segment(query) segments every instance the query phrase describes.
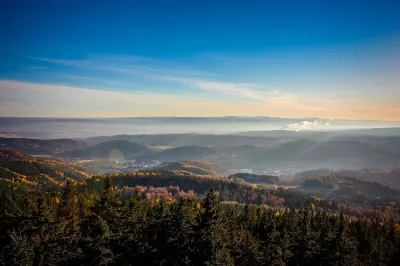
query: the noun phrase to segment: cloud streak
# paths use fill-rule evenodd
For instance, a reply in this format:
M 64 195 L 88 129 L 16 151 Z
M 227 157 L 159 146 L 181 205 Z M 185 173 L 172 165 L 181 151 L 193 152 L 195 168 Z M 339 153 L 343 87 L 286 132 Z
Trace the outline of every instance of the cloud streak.
M 193 69 L 180 63 L 173 63 L 150 58 L 131 56 L 111 56 L 99 55 L 80 60 L 65 60 L 48 58 L 32 57 L 29 65 L 36 65 L 41 70 L 30 74 L 43 76 L 47 75 L 47 79 L 37 83 L 11 80 L 0 80 L 1 101 L 6 102 L 0 106 L 0 115 L 59 116 L 172 116 L 219 116 L 242 115 L 251 116 L 255 115 L 289 117 L 322 117 L 362 119 L 397 120 L 400 115 L 398 104 L 398 84 L 397 80 L 390 80 L 385 83 L 386 88 L 392 88 L 393 92 L 385 94 L 373 89 L 376 84 L 364 84 L 362 88 L 356 83 L 345 86 L 330 85 L 331 91 L 311 89 L 301 83 L 279 88 L 246 82 L 233 82 L 234 76 L 230 79 Z M 368 91 L 366 86 L 372 86 Z
M 230 96 L 239 97 L 243 99 L 258 100 L 263 100 L 263 96 L 252 88 L 256 85 L 242 83 L 222 82 L 198 77 L 198 74 L 202 74 L 203 72 L 195 70 L 179 69 L 172 69 L 168 67 L 166 63 L 162 63 L 167 66 L 160 68 L 151 65 L 155 63 L 160 63 L 160 61 L 139 57 L 116 57 L 105 56 L 82 60 L 63 60 L 46 58 L 30 57 L 32 59 L 54 64 L 99 71 L 114 72 L 122 73 L 128 75 L 135 75 L 150 79 L 178 83 L 207 92 L 212 92 L 216 94 L 222 94 Z
M 224 94 L 226 95 L 239 97 L 247 99 L 258 100 L 264 100 L 265 97 L 260 93 L 252 89 L 255 85 L 239 83 L 219 82 L 213 81 L 209 81 L 198 79 L 190 79 L 174 78 L 170 77 L 169 79 L 172 79 L 178 82 L 184 83 L 189 86 L 198 88 L 204 91 L 220 94 Z
M 350 100 L 346 101 L 340 100 L 327 102 L 323 107 L 315 103 L 318 99 L 311 100 L 311 104 L 304 105 L 300 99 L 292 95 L 279 94 L 278 96 L 261 101 L 231 103 L 205 97 L 186 95 L 171 95 L 167 93 L 137 92 L 120 92 L 108 90 L 89 89 L 82 87 L 67 86 L 55 84 L 49 84 L 29 83 L 10 80 L 0 80 L 0 90 L 2 102 L 0 106 L 0 116 L 22 116 L 33 117 L 37 116 L 48 117 L 112 117 L 145 116 L 271 116 L 296 118 L 309 117 L 330 117 L 334 119 L 369 119 L 395 121 L 400 117 L 400 109 L 397 104 L 391 105 Z
M 259 95 L 246 85 L 230 83 L 220 82 L 213 82 L 198 80 L 192 80 L 188 82 L 193 85 L 202 89 L 209 90 L 215 92 L 223 93 L 225 94 L 239 96 L 246 98 L 259 100 L 263 100 L 263 97 Z

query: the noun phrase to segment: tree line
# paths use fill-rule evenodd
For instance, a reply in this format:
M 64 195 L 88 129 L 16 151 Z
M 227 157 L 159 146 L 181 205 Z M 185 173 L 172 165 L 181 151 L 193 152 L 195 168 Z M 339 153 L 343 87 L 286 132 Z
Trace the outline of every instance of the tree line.
M 163 198 L 151 200 L 142 197 L 137 193 L 133 193 L 128 197 L 114 186 L 111 178 L 105 177 L 102 191 L 77 190 L 73 183 L 68 181 L 60 191 L 32 191 L 25 193 L 12 194 L 0 193 L 0 262 L 4 265 L 202 265 L 400 265 L 400 243 L 398 233 L 399 229 L 393 220 L 382 219 L 377 216 L 372 218 L 362 217 L 355 218 L 347 216 L 341 210 L 336 214 L 318 211 L 314 204 L 306 205 L 301 209 L 289 208 L 267 208 L 260 206 L 247 204 L 239 205 L 221 204 L 218 193 L 208 190 L 202 198 L 190 199 L 182 199 L 178 202 L 169 201 Z

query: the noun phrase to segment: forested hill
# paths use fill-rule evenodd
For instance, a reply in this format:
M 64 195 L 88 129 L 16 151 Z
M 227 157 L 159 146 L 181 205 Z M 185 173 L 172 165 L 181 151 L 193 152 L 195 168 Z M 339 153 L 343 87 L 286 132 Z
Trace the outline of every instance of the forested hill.
M 87 191 L 78 193 L 71 182 L 67 182 L 62 190 L 50 193 L 36 192 L 13 194 L 9 198 L 0 192 L 0 260 L 3 265 L 192 265 L 196 266 L 209 265 L 354 265 L 400 265 L 400 223 L 396 220 L 388 220 L 377 217 L 350 217 L 339 212 L 333 215 L 319 210 L 314 204 L 308 204 L 299 210 L 284 208 L 266 208 L 262 206 L 220 204 L 219 195 L 210 191 L 201 199 L 182 199 L 176 203 L 167 197 L 156 200 L 143 198 L 140 194 L 134 192 L 127 197 L 116 190 L 109 178 L 105 178 L 103 191 L 99 193 Z
M 215 146 L 254 145 L 260 145 L 261 142 L 264 145 L 269 145 L 282 142 L 279 135 L 272 137 L 253 137 L 229 135 L 203 134 L 156 134 L 152 135 L 126 135 L 104 136 L 94 137 L 86 139 L 84 141 L 90 145 L 95 145 L 109 141 L 121 140 L 139 143 L 147 145 L 177 146 L 188 146 L 192 145 L 199 146 Z
M 38 158 L 24 154 L 20 152 L 12 150 L 0 150 L 0 182 L 2 186 L 11 189 L 22 189 L 35 188 L 37 189 L 58 186 L 65 181 L 65 178 L 71 179 L 75 181 L 81 181 L 91 176 L 84 172 L 84 169 L 74 164 L 58 160 L 42 158 Z
M 400 190 L 392 187 L 386 184 L 362 179 L 354 177 L 345 176 L 339 173 L 328 174 L 315 176 L 307 179 L 301 184 L 300 188 L 305 191 L 308 191 L 315 194 L 332 197 L 332 196 L 343 197 L 350 197 L 361 196 L 369 198 L 386 197 L 400 197 Z
M 295 190 L 270 187 L 262 183 L 278 183 L 278 178 L 271 176 L 240 174 L 227 177 L 215 174 L 220 168 L 212 164 L 195 161 L 186 161 L 164 164 L 165 170 L 153 170 L 89 177 L 83 173 L 79 176 L 75 164 L 46 159 L 40 159 L 10 150 L 2 150 L 0 154 L 3 186 L 0 186 L 0 263 L 6 265 L 219 265 L 397 265 L 400 261 L 400 201 L 396 194 L 389 198 L 363 198 L 358 202 L 347 196 L 345 201 L 337 202 L 328 197 L 303 194 Z M 306 179 L 302 186 L 320 189 L 322 185 L 314 180 L 324 183 L 343 184 L 342 189 L 350 184 L 360 189 L 363 181 L 356 179 L 342 179 L 338 176 Z
M 279 182 L 279 178 L 276 176 L 267 175 L 263 175 L 244 173 L 237 173 L 230 176 L 228 177 L 231 178 L 240 178 L 249 183 L 264 184 L 278 184 Z
M 138 155 L 143 155 L 151 152 L 151 149 L 145 145 L 122 140 L 115 140 L 101 143 L 92 147 L 71 151 L 64 153 L 63 156 L 70 157 L 75 157 L 87 159 L 100 159 L 123 160 L 128 160 L 133 158 Z
M 356 170 L 364 168 L 394 168 L 400 166 L 400 138 L 392 136 L 339 135 L 335 135 L 328 138 L 321 132 L 315 133 L 317 135 L 321 134 L 326 137 L 314 137 L 314 133 L 296 134 L 300 132 L 291 132 L 285 137 L 280 138 L 260 137 L 252 137 L 237 135 L 204 135 L 200 134 L 146 135 L 124 135 L 108 137 L 100 137 L 92 139 L 76 140 L 61 139 L 47 140 L 0 138 L 0 149 L 14 149 L 34 155 L 49 155 L 72 159 L 99 159 L 126 160 L 136 159 L 140 161 L 149 161 L 156 160 L 164 162 L 183 160 L 200 160 L 213 162 L 223 168 L 230 169 L 251 168 L 255 170 L 260 170 L 274 168 L 285 170 L 301 170 L 321 168 Z
M 18 138 L 0 138 L 0 149 L 11 149 L 20 151 L 26 153 L 38 155 L 55 155 L 74 150 L 86 148 L 85 142 L 81 141 L 74 140 L 68 139 L 40 139 Z
M 204 175 L 224 175 L 226 171 L 220 167 L 210 162 L 207 162 L 195 160 L 179 160 L 181 161 L 173 162 L 167 162 L 163 163 L 153 168 L 156 170 L 176 170 L 187 171 L 193 174 Z

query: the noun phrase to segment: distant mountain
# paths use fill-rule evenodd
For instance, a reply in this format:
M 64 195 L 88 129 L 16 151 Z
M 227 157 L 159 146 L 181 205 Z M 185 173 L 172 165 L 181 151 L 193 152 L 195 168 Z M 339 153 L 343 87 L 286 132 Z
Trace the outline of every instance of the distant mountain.
M 180 160 L 182 161 L 172 162 L 165 162 L 153 168 L 156 170 L 161 170 L 168 171 L 172 170 L 179 171 L 185 171 L 198 175 L 211 175 L 209 176 L 218 175 L 222 175 L 226 172 L 225 171 L 213 163 L 193 160 L 192 161 L 188 160 Z
M 345 132 L 353 134 L 359 134 L 373 136 L 382 136 L 384 137 L 389 136 L 396 137 L 400 136 L 400 122 L 397 122 L 397 126 L 395 127 L 389 127 L 375 128 L 359 129 L 349 130 L 345 131 Z
M 182 146 L 224 146 L 247 145 L 265 146 L 283 142 L 284 140 L 278 134 L 273 137 L 257 136 L 224 135 L 208 134 L 157 134 L 155 135 L 127 135 L 105 136 L 96 137 L 85 139 L 85 142 L 89 145 L 96 145 L 103 142 L 118 140 L 123 140 L 153 146 L 161 145 L 162 146 L 171 146 L 175 147 Z
M 285 165 L 302 166 L 308 168 L 337 168 L 360 169 L 366 167 L 392 167 L 400 164 L 400 152 L 378 146 L 373 146 L 359 141 L 351 140 L 346 141 L 342 140 L 321 141 L 305 140 L 298 140 L 270 147 L 261 147 L 253 151 L 249 156 L 248 161 L 258 165 L 263 163 L 265 164 L 279 166 Z
M 0 185 L 6 188 L 25 188 L 42 187 L 44 188 L 58 186 L 67 178 L 76 181 L 81 181 L 90 177 L 82 168 L 72 163 L 57 160 L 40 158 L 33 157 L 14 150 L 0 150 Z
M 195 133 L 214 134 L 227 134 L 244 131 L 262 131 L 288 129 L 296 131 L 299 130 L 319 130 L 330 131 L 337 130 L 358 129 L 392 127 L 396 127 L 400 126 L 400 122 L 374 121 L 336 120 L 317 118 L 289 118 L 267 117 L 256 116 L 254 117 L 239 117 L 231 116 L 229 117 L 144 117 L 73 119 L 61 118 L 24 118 L 0 117 L 0 136 L 28 137 L 43 138 L 60 138 L 64 137 L 75 138 L 83 138 L 99 136 L 109 136 L 116 135 L 121 133 L 134 135 L 145 134 L 158 134 L 161 132 L 167 134 Z M 94 144 L 109 140 L 104 139 Z M 386 133 L 392 135 L 397 133 Z
M 97 137 L 78 141 L 66 139 L 52 140 L 20 139 L 4 138 L 0 139 L 0 147 L 14 149 L 31 154 L 42 154 L 85 159 L 112 159 L 119 160 L 137 158 L 135 159 L 168 161 L 189 160 L 211 161 L 226 169 L 254 168 L 259 169 L 273 168 L 299 170 L 323 168 L 358 170 L 364 168 L 373 168 L 400 167 L 400 136 L 377 136 L 354 133 L 303 131 L 299 132 L 287 131 L 272 131 L 254 134 L 257 136 L 193 134 L 128 135 L 118 135 L 110 137 Z
M 167 161 L 190 160 L 210 161 L 227 169 L 247 167 L 257 169 L 274 168 L 299 170 L 304 169 L 330 168 L 335 169 L 346 169 L 355 170 L 367 167 L 371 168 L 373 167 L 380 168 L 400 166 L 400 150 L 395 139 L 389 138 L 387 142 L 383 140 L 372 142 L 367 139 L 358 141 L 354 139 L 343 140 L 337 139 L 326 141 L 320 141 L 308 139 L 297 140 L 268 146 L 255 146 L 249 145 L 205 147 L 201 146 L 185 146 L 167 149 L 157 152 L 151 153 L 139 158 Z
M 17 138 L 0 138 L 0 149 L 11 149 L 20 151 L 26 153 L 40 155 L 54 155 L 78 149 L 82 149 L 86 147 L 86 144 L 82 141 L 73 140 L 69 139 L 47 139 L 49 140 L 41 139 Z
M 382 148 L 389 150 L 398 152 L 399 150 L 400 152 L 400 136 L 363 136 L 358 135 L 354 136 L 352 135 L 345 135 L 347 136 L 343 136 L 335 138 L 332 140 L 345 141 L 356 141 L 373 147 Z M 400 135 L 400 131 L 399 134 Z
M 148 146 L 123 140 L 114 140 L 112 141 L 104 142 L 94 146 L 83 149 L 73 151 L 63 154 L 63 156 L 70 157 L 75 157 L 85 159 L 108 159 L 119 160 L 132 159 L 136 156 L 151 153 L 152 151 Z
M 221 153 L 218 148 L 211 147 L 193 146 L 184 146 L 182 147 L 172 148 L 161 151 L 150 155 L 145 158 L 150 159 L 164 161 L 169 161 L 190 160 L 194 160 L 209 161 L 209 159 L 215 158 L 221 155 Z
M 268 131 L 249 131 L 243 132 L 233 133 L 230 135 L 239 136 L 256 137 L 260 137 L 283 138 L 298 138 L 302 136 L 303 137 L 310 134 L 312 132 L 310 131 L 303 131 L 299 132 L 286 130 L 272 130 Z

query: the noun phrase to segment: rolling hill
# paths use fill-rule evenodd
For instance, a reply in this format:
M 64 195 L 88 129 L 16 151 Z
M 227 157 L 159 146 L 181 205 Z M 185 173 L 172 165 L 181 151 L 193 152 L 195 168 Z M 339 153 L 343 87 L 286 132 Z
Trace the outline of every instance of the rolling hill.
M 270 145 L 283 142 L 283 139 L 276 135 L 272 137 L 246 136 L 234 135 L 199 134 L 157 134 L 153 135 L 127 135 L 105 136 L 94 137 L 85 139 L 85 142 L 89 145 L 96 145 L 106 141 L 123 140 L 151 146 L 161 145 L 159 146 L 171 146 L 175 147 L 182 146 L 225 146 L 248 145 L 262 145 L 260 146 Z
M 385 168 L 400 167 L 400 138 L 395 136 L 372 136 L 346 132 L 313 132 L 272 131 L 253 136 L 197 134 L 126 135 L 120 135 L 108 137 L 97 137 L 78 141 L 66 139 L 46 140 L 1 138 L 0 143 L 0 148 L 14 149 L 31 154 L 60 156 L 65 158 L 129 160 L 134 158 L 140 160 L 157 160 L 167 162 L 183 160 L 191 160 L 210 161 L 226 169 L 232 169 L 249 168 L 261 170 L 268 168 L 286 169 L 299 171 L 309 169 L 326 168 L 356 170 L 364 168 Z
M 339 197 L 354 197 L 362 195 L 368 198 L 387 197 L 400 197 L 400 190 L 394 188 L 385 184 L 377 182 L 365 180 L 358 178 L 354 177 L 344 176 L 338 173 L 333 173 L 331 174 L 321 175 L 309 178 L 302 183 L 299 188 L 301 190 L 309 193 L 313 193 L 321 195 L 327 195 Z
M 182 161 L 172 162 L 166 162 L 159 165 L 154 168 L 156 170 L 161 170 L 168 171 L 172 170 L 181 171 L 185 171 L 198 175 L 211 175 L 209 176 L 216 175 L 222 175 L 226 172 L 225 171 L 216 165 L 212 163 L 208 162 L 198 161 L 180 160 Z
M 78 149 L 82 149 L 86 147 L 86 144 L 82 141 L 73 140 L 69 139 L 39 139 L 17 138 L 0 138 L 0 149 L 8 149 L 17 150 L 26 153 L 38 155 L 55 155 L 74 150 Z
M 371 169 L 365 168 L 367 169 L 355 170 L 357 171 L 343 170 L 339 172 L 343 175 L 351 176 L 355 176 L 363 180 L 375 181 L 376 182 L 387 184 L 390 186 L 400 189 L 400 168 L 390 169 Z
M 152 153 L 152 151 L 148 146 L 140 144 L 134 143 L 124 140 L 114 140 L 112 141 L 104 142 L 94 146 L 83 149 L 68 152 L 63 154 L 63 156 L 70 157 L 75 157 L 85 159 L 109 159 L 118 160 L 131 159 L 136 156 L 145 154 Z
M 265 175 L 261 175 L 245 173 L 238 173 L 231 175 L 228 177 L 229 179 L 234 178 L 239 178 L 244 180 L 245 182 L 253 184 L 278 184 L 279 182 L 279 178 L 275 176 Z
M 0 183 L 7 188 L 25 188 L 42 187 L 44 188 L 58 186 L 67 178 L 76 181 L 82 181 L 85 179 L 90 177 L 82 168 L 72 163 L 57 160 L 38 158 L 24 154 L 20 152 L 12 150 L 0 150 Z
M 271 167 L 287 167 L 312 169 L 321 168 L 335 168 L 358 169 L 366 167 L 394 167 L 400 165 L 400 152 L 379 146 L 373 146 L 369 144 L 353 140 L 340 140 L 320 141 L 308 140 L 307 139 L 293 141 L 269 147 L 263 147 L 249 148 L 238 151 L 236 157 L 241 158 L 254 165 L 265 165 Z
M 215 158 L 222 155 L 222 154 L 218 148 L 214 147 L 190 146 L 183 146 L 181 147 L 171 148 L 152 154 L 149 156 L 145 156 L 146 159 L 150 159 L 162 161 L 170 161 L 189 160 L 193 160 L 210 161 L 211 158 Z
M 379 168 L 400 166 L 400 152 L 393 148 L 383 147 L 383 144 L 374 146 L 361 141 L 351 140 L 339 140 L 335 139 L 327 141 L 319 141 L 304 139 L 268 146 L 262 146 L 242 145 L 225 147 L 223 146 L 210 147 L 194 146 L 185 146 L 167 149 L 144 156 L 147 159 L 166 161 L 193 160 L 210 161 L 225 168 L 251 167 L 257 169 L 267 168 L 314 169 L 320 168 L 349 169 L 355 170 L 367 167 L 375 167 Z

